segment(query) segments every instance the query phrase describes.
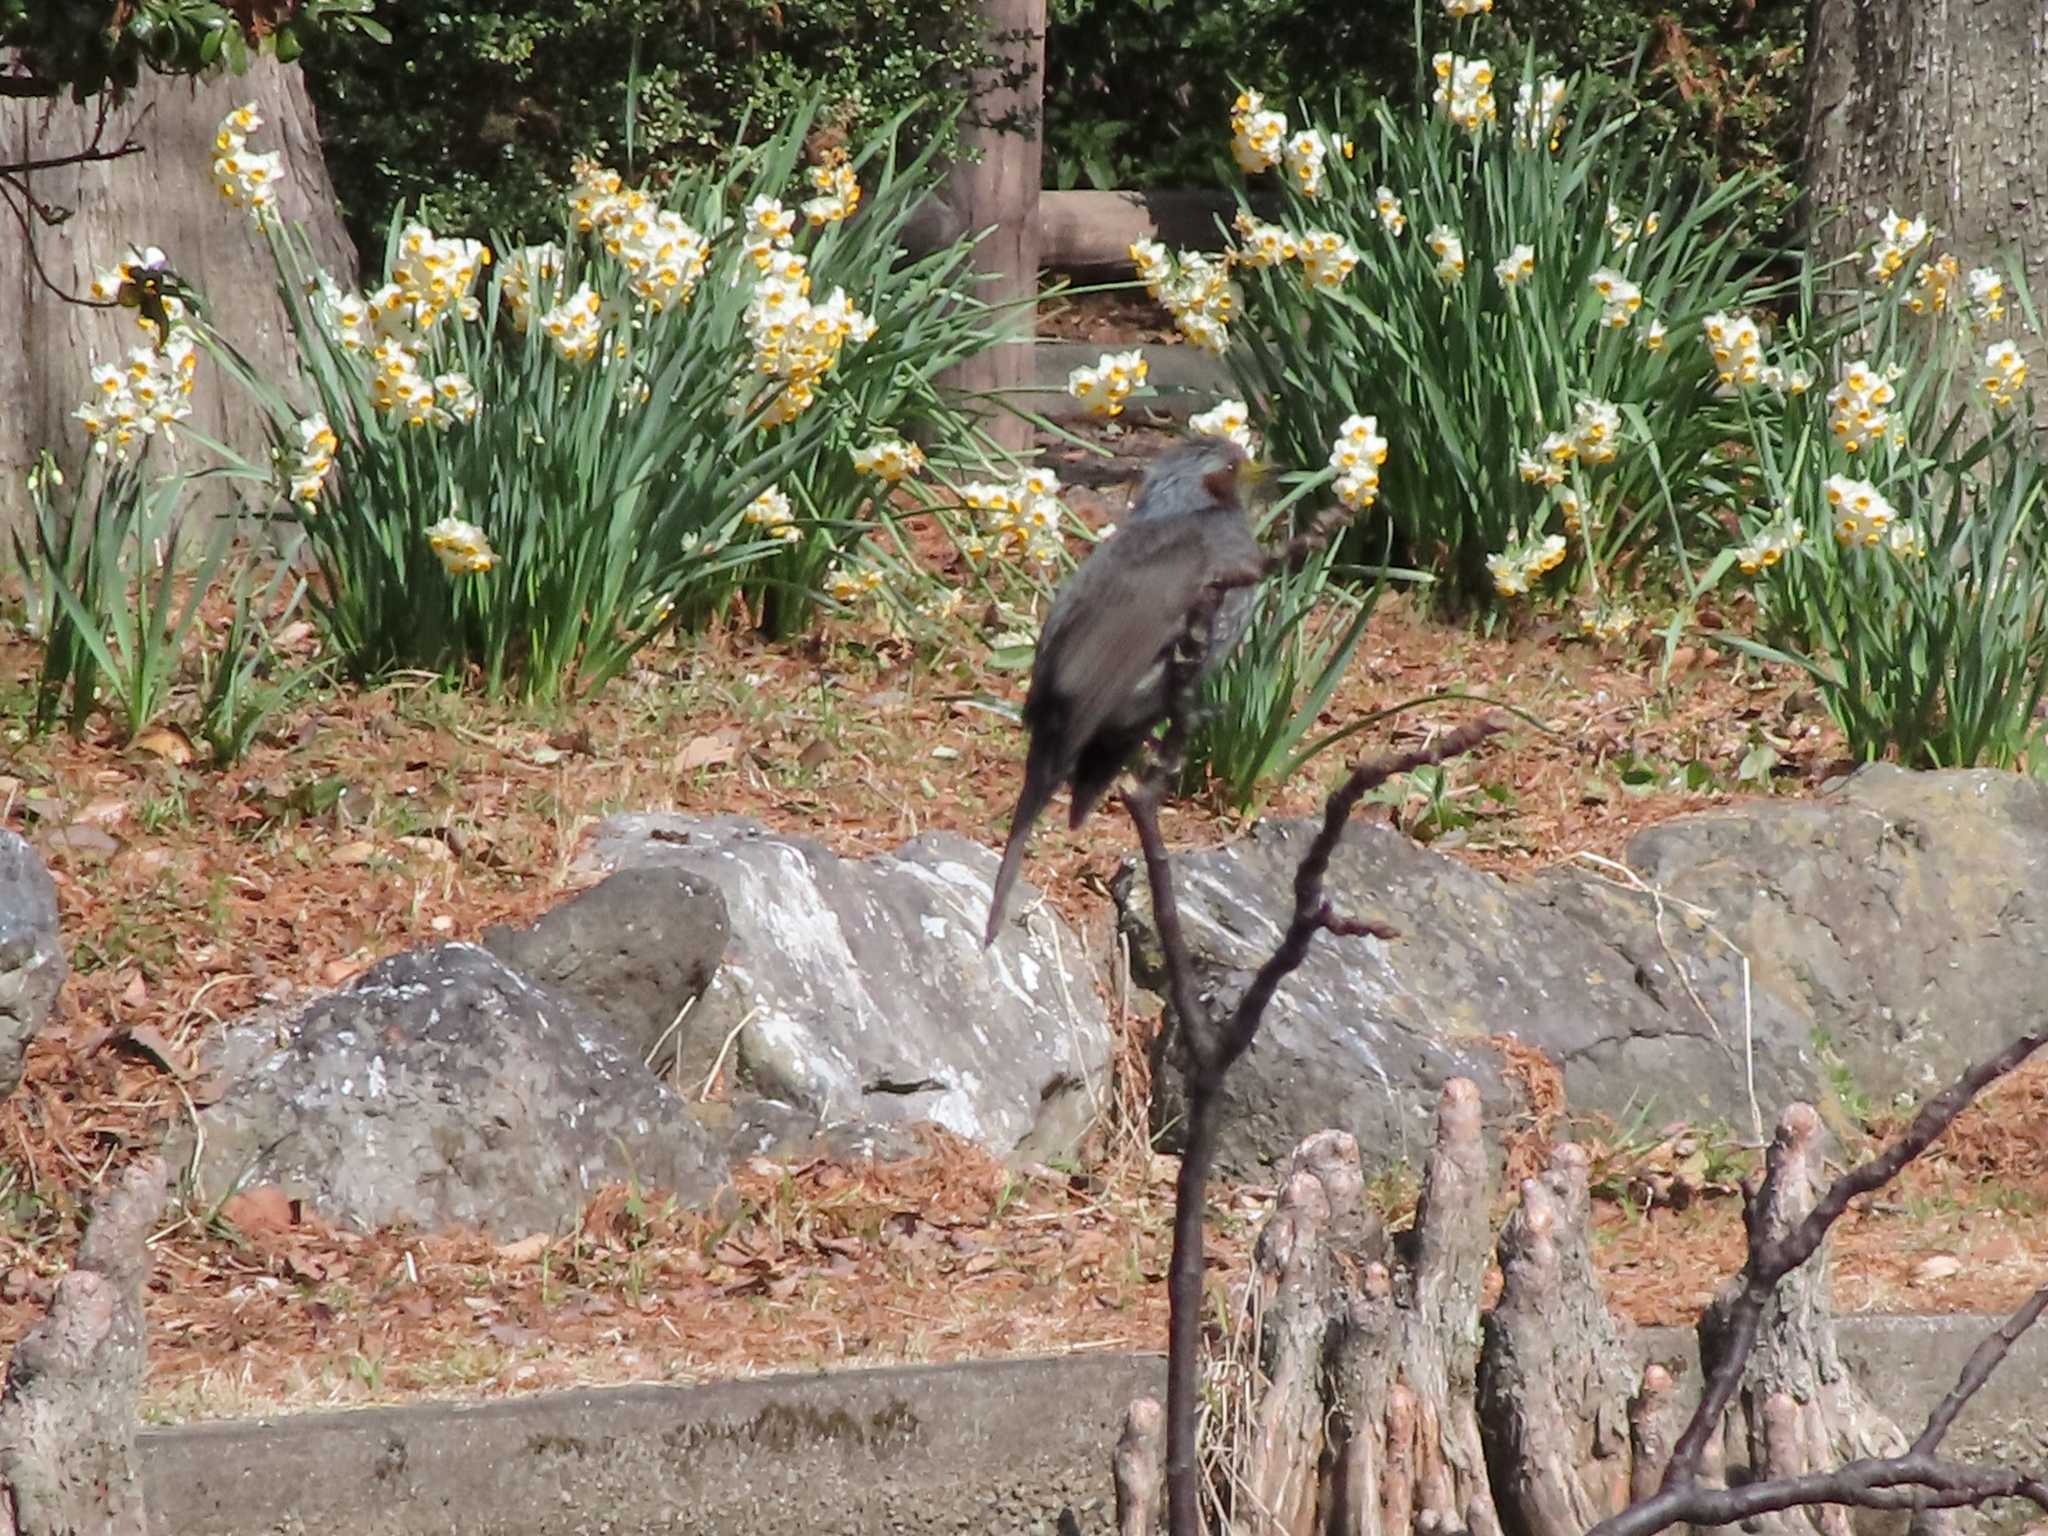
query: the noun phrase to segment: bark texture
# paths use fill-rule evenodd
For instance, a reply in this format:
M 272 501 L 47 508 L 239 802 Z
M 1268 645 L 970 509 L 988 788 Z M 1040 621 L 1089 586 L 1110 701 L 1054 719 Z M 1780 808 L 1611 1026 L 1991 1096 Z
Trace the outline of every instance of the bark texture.
M 1629 1369 L 1624 1327 L 1606 1311 L 1589 1255 L 1588 1157 L 1580 1147 L 1564 1143 L 1554 1149 L 1545 1172 L 1522 1182 L 1519 1201 L 1498 1240 L 1504 1291 L 1486 1322 L 1479 1377 L 1479 1407 L 1500 1471 L 1495 1487 L 1504 1526 L 1519 1531 L 1584 1531 L 1631 1500 L 1630 1398 L 1638 1386 Z
M 1726 1433 L 1727 1460 L 1731 1476 L 1744 1482 L 1824 1470 L 1851 1460 L 1902 1455 L 1910 1440 L 1848 1372 L 1839 1353 L 1828 1303 L 1828 1249 L 1825 1243 L 1807 1263 L 1784 1279 L 1762 1321 Z M 1779 1117 L 1764 1179 L 1747 1213 L 1752 1234 L 1777 1239 L 1800 1224 L 1826 1187 L 1823 1125 L 1812 1106 L 1794 1103 Z M 1852 1528 L 1868 1536 L 1904 1532 L 1908 1517 L 1895 1512 L 1858 1512 L 1832 1506 L 1759 1517 L 1754 1529 L 1784 1536 L 1847 1536 Z M 1731 1284 L 1703 1314 L 1698 1328 L 1702 1366 L 1710 1373 L 1727 1354 L 1727 1316 L 1735 1295 Z
M 2048 9 L 2037 0 L 1814 0 L 1808 46 L 1807 190 L 1810 213 L 1846 212 L 1847 217 L 1822 231 L 1825 246 L 1838 251 L 1867 236 L 1870 220 L 1890 209 L 1925 215 L 1968 268 L 2017 251 L 2023 256 L 2030 286 L 2039 294 L 2048 275 L 2048 42 Z
M 961 392 L 987 392 L 992 396 L 1029 389 L 1034 382 L 1029 343 L 1034 331 L 1042 236 L 1039 205 L 1043 155 L 1042 101 L 1047 0 L 982 0 L 982 21 L 996 64 L 973 79 L 973 120 L 962 123 L 962 156 L 952 167 L 925 229 L 942 242 L 986 229 L 991 232 L 975 247 L 971 269 L 983 278 L 974 291 L 983 302 L 1004 307 L 998 321 L 1010 340 L 975 355 L 942 375 L 943 382 Z M 1032 448 L 1031 424 L 1006 410 L 992 410 L 983 427 L 1005 450 L 1021 454 Z
M 1590 1261 L 1589 1159 L 1577 1145 L 1555 1146 L 1543 1173 L 1528 1180 L 1494 1244 L 1476 1087 L 1460 1078 L 1445 1084 L 1416 1224 L 1390 1241 L 1364 1197 L 1357 1143 L 1343 1132 L 1322 1131 L 1297 1146 L 1256 1245 L 1234 1332 L 1208 1361 L 1204 1448 L 1215 1529 L 1262 1536 L 1575 1536 L 1656 1490 L 1691 1405 L 1664 1364 L 1636 1371 L 1628 1326 L 1608 1313 Z M 1848 1460 L 1902 1452 L 1907 1440 L 1844 1369 L 1826 1307 L 1825 1248 L 1784 1283 L 1768 1312 L 1727 1420 L 1709 1439 L 1699 1478 L 1709 1486 L 1832 1468 Z M 1771 1238 L 1803 1220 L 1821 1189 L 1821 1125 L 1813 1109 L 1798 1103 L 1783 1115 L 1749 1219 L 1752 1234 Z M 1116 1460 L 1120 1536 L 1149 1536 L 1161 1508 L 1157 1403 L 1134 1404 Z M 1782 1536 L 1902 1536 L 1906 1516 L 1821 1509 L 1764 1517 L 1744 1529 Z M 1699 1334 L 1706 1368 L 1726 1357 L 1728 1292 L 1703 1316 Z M 1482 1290 L 1489 1262 L 1497 1257 L 1503 1280 L 1499 1302 L 1481 1319 Z
M 132 135 L 147 151 L 110 162 L 43 169 L 27 179 L 37 201 L 69 215 L 54 225 L 0 213 L 0 311 L 13 323 L 0 326 L 0 524 L 22 511 L 22 478 L 39 448 L 50 447 L 69 473 L 82 460 L 86 441 L 71 413 L 87 396 L 92 362 L 117 360 L 147 339 L 132 312 L 71 304 L 50 289 L 83 296 L 94 271 L 115 265 L 129 245 L 158 247 L 208 303 L 208 320 L 273 379 L 288 377 L 294 356 L 270 256 L 244 213 L 227 207 L 212 184 L 213 139 L 222 116 L 252 100 L 266 121 L 250 147 L 284 152 L 278 207 L 285 219 L 306 224 L 319 260 L 346 284 L 354 282 L 355 256 L 339 221 L 311 107 L 299 70 L 263 59 L 243 75 L 196 82 L 147 75 L 125 104 L 111 111 L 100 144 L 113 148 Z M 58 101 L 0 100 L 0 163 L 75 153 L 93 142 L 97 108 Z M 202 359 L 189 426 L 260 458 L 265 442 L 259 418 L 211 365 Z M 207 461 L 197 445 L 181 438 L 178 463 L 196 465 Z
M 149 1270 L 146 1242 L 165 1205 L 167 1172 L 161 1158 L 138 1159 L 104 1194 L 93 1213 L 74 1268 L 59 1283 L 46 1318 L 23 1336 L 13 1351 L 0 1401 L 0 1536 L 143 1536 L 146 1524 L 135 1454 L 138 1400 L 145 1360 L 143 1293 Z

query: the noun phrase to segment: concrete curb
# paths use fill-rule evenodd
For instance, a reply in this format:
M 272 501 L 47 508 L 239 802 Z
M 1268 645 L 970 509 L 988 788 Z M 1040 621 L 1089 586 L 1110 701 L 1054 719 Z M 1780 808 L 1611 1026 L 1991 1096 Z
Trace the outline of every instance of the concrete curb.
M 687 1388 L 625 1387 L 457 1407 L 438 1404 L 145 1430 L 140 1448 L 153 1536 L 285 1536 L 346 1529 L 354 1536 L 613 1536 L 685 1530 L 705 1536 L 872 1536 L 882 1533 L 1051 1533 L 1067 1508 L 1087 1532 L 1110 1526 L 1109 1456 L 1125 1405 L 1140 1393 L 1164 1391 L 1159 1356 L 1116 1354 L 822 1373 Z M 1996 1320 L 1974 1317 L 1845 1318 L 1838 1331 L 1845 1358 L 1905 1425 L 1916 1427 Z M 2048 1333 L 2026 1335 L 1959 1422 L 1947 1448 L 1955 1456 L 2039 1464 L 2048 1453 Z M 1692 1366 L 1691 1332 L 1663 1328 L 1638 1334 L 1636 1357 Z
M 1129 1399 L 1164 1387 L 1158 1356 L 1103 1355 L 777 1376 L 694 1388 L 623 1387 L 458 1407 L 436 1404 L 145 1430 L 139 1448 L 152 1536 L 291 1536 L 347 1530 L 351 1536 L 587 1536 L 684 1531 L 710 1536 L 870 1535 L 878 1532 L 1051 1531 L 1061 1508 L 1071 1506 L 1088 1529 L 1108 1525 L 1109 1453 Z

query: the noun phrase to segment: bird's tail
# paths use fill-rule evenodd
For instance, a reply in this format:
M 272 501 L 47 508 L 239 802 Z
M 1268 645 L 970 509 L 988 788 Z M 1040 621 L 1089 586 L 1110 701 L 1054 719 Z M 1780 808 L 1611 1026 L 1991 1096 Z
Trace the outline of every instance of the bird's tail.
M 1010 892 L 1020 872 L 1031 829 L 1049 801 L 1057 785 L 1057 780 L 1046 763 L 1027 759 L 1025 782 L 1015 809 L 1001 863 L 993 886 L 990 913 L 984 937 L 984 948 L 992 945 L 1000 929 Z

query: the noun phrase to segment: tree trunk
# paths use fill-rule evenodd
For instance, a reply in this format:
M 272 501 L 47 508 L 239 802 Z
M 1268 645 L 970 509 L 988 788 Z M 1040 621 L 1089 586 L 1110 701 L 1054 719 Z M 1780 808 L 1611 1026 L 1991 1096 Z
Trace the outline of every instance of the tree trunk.
M 69 473 L 85 456 L 85 437 L 70 413 L 88 396 L 92 363 L 118 360 L 147 340 L 132 311 L 93 308 L 65 301 L 51 287 L 82 297 L 95 271 L 114 266 L 130 245 L 161 247 L 173 269 L 199 290 L 212 323 L 268 376 L 285 380 L 296 364 L 268 250 L 244 212 L 227 207 L 213 185 L 214 136 L 221 119 L 241 103 L 254 102 L 265 121 L 250 148 L 284 151 L 279 212 L 307 226 L 317 258 L 347 287 L 355 281 L 356 258 L 340 223 L 300 70 L 263 59 L 245 74 L 195 83 L 146 74 L 124 105 L 111 111 L 100 144 L 113 148 L 132 135 L 147 151 L 109 162 L 44 169 L 27 178 L 38 202 L 70 215 L 57 224 L 0 218 L 0 308 L 14 323 L 0 329 L 0 525 L 24 507 L 23 477 L 39 449 L 48 447 Z M 0 100 L 0 163 L 74 153 L 93 142 L 97 108 L 58 101 Z M 202 359 L 189 425 L 259 459 L 267 445 L 260 420 L 224 377 Z M 211 457 L 181 437 L 176 462 L 197 468 Z
M 2048 51 L 2048 8 L 2036 0 L 1814 0 L 1807 47 L 1809 92 L 1806 185 L 1810 214 L 1844 211 L 1846 219 L 1821 232 L 1824 249 L 1837 252 L 1868 237 L 1871 222 L 1889 209 L 1926 216 L 1968 268 L 2018 253 L 2036 295 L 2048 274 L 2048 80 L 2039 63 Z
M 1029 390 L 1034 382 L 1031 353 L 1041 252 L 1040 197 L 1043 151 L 1043 103 L 1046 0 L 982 0 L 983 24 L 998 65 L 974 79 L 971 118 L 962 125 L 962 157 L 950 169 L 930 225 L 942 242 L 987 229 L 991 231 L 976 245 L 972 267 L 985 278 L 974 290 L 983 302 L 1004 306 L 999 320 L 1007 339 L 947 371 L 940 381 L 955 391 L 992 396 L 983 429 L 1006 451 L 1022 454 L 1032 446 L 1031 424 L 1000 406 L 1001 395 Z
M 46 1318 L 24 1335 L 14 1349 L 0 1401 L 0 1536 L 76 1536 L 87 1531 L 114 1536 L 144 1536 L 146 1520 L 135 1457 L 138 1400 L 145 1366 L 143 1294 L 149 1271 L 147 1240 L 164 1207 L 167 1173 L 161 1158 L 146 1157 L 133 1164 L 99 1197 L 73 1270 L 60 1281 Z

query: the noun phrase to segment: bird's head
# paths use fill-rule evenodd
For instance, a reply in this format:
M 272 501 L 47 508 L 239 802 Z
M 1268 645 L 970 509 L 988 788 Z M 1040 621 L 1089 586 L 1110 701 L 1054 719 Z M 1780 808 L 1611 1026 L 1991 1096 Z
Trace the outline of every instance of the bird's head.
M 1171 445 L 1153 461 L 1133 501 L 1131 520 L 1209 510 L 1242 512 L 1241 494 L 1247 480 L 1252 479 L 1252 466 L 1243 448 L 1227 438 L 1201 437 Z

